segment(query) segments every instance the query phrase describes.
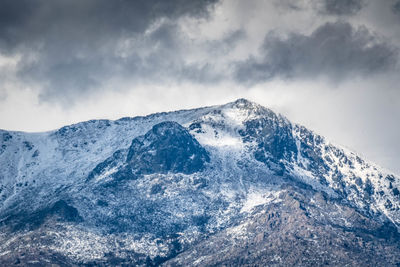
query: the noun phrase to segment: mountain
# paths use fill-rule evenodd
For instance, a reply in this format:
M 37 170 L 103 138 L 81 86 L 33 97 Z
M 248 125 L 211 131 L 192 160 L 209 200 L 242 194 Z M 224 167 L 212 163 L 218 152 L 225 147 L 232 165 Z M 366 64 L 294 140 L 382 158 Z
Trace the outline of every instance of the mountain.
M 400 178 L 363 159 L 355 153 L 333 144 L 321 136 L 264 107 L 243 99 L 234 102 L 223 105 L 115 120 L 94 120 L 63 127 L 57 130 L 41 133 L 31 133 L 0 131 L 0 264 L 6 266 L 110 266 L 238 266 L 318 266 L 323 265 L 346 266 L 400 266 Z

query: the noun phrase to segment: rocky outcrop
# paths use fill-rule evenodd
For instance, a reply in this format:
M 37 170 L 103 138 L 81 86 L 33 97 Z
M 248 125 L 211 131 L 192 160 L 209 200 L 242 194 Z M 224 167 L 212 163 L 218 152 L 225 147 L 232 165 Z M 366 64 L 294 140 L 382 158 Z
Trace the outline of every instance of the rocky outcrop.
M 197 244 L 193 247 L 163 264 L 165 266 L 301 266 L 399 266 L 400 260 L 399 235 L 394 225 L 389 222 L 385 223 L 378 223 L 372 219 L 365 216 L 356 210 L 335 200 L 327 199 L 319 193 L 307 191 L 290 185 L 283 190 L 279 196 L 280 201 L 273 204 L 262 205 L 257 208 L 249 215 L 233 226 Z
M 127 162 L 129 168 L 136 174 L 166 173 L 170 172 L 177 173 L 191 174 L 203 170 L 205 163 L 209 161 L 208 153 L 188 131 L 178 123 L 167 121 L 156 125 L 148 132 L 143 136 L 134 139 L 128 151 Z
M 144 135 L 133 139 L 128 151 L 120 150 L 116 152 L 109 158 L 97 165 L 95 169 L 88 176 L 89 180 L 101 175 L 114 168 L 113 176 L 115 180 L 135 179 L 142 175 L 157 173 L 165 174 L 166 173 L 175 173 L 192 174 L 203 170 L 206 163 L 210 161 L 208 153 L 188 131 L 182 126 L 175 122 L 167 121 L 155 125 Z

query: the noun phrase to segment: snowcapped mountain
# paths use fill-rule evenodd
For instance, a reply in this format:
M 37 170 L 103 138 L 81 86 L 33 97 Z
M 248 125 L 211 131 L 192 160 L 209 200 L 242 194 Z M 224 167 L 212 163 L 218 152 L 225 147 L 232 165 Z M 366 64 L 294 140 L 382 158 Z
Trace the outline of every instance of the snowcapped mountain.
M 243 99 L 225 105 L 149 115 L 144 117 L 124 118 L 115 121 L 99 120 L 84 122 L 43 133 L 31 133 L 0 131 L 0 261 L 5 265 L 145 265 L 190 266 L 231 265 L 374 265 L 395 266 L 400 263 L 400 181 L 398 177 L 363 159 L 353 152 L 331 143 L 324 138 L 268 109 Z

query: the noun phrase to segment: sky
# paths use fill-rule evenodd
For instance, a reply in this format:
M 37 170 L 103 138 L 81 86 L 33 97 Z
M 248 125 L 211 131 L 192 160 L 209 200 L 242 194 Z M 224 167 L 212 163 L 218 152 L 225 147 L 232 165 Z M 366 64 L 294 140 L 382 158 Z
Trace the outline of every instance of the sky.
M 35 132 L 55 129 L 65 125 L 87 120 L 104 118 L 109 119 L 226 103 L 239 98 L 246 98 L 270 108 L 326 137 L 333 142 L 349 148 L 389 170 L 400 174 L 400 54 L 400 0 L 130 0 L 46 0 L 0 0 L 0 129 Z

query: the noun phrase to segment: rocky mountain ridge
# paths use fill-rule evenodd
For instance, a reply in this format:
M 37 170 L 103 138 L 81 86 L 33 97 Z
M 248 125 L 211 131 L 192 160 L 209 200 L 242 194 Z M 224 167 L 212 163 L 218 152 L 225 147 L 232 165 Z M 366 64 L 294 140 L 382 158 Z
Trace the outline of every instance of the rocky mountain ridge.
M 84 122 L 45 133 L 28 133 L 1 131 L 0 162 L 0 213 L 1 228 L 0 263 L 19 265 L 137 265 L 200 266 L 223 265 L 348 265 L 384 263 L 390 267 L 400 263 L 399 239 L 400 211 L 400 182 L 398 177 L 363 159 L 353 152 L 330 143 L 323 137 L 259 105 L 243 99 L 225 105 L 149 115 L 145 117 L 125 118 L 115 121 L 101 120 Z

